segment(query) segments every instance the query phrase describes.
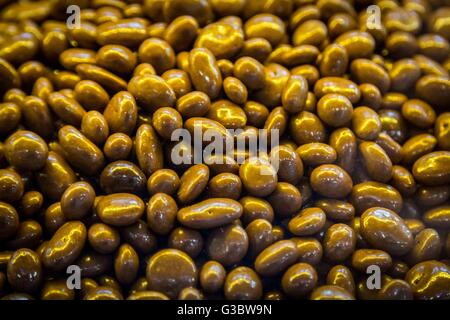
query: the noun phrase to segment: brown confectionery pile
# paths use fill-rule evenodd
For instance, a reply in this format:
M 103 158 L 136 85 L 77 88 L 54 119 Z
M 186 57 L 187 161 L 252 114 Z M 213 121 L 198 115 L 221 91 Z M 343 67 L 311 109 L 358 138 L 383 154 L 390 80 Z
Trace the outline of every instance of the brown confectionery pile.
M 0 1 L 0 299 L 26 299 L 345 299 L 450 299 L 450 0 L 70 0 Z M 259 129 L 278 130 L 280 140 L 258 161 L 237 161 L 238 156 L 249 157 L 248 149 L 229 154 L 212 154 L 202 163 L 178 163 L 172 160 L 176 149 L 194 159 L 192 144 L 173 141 L 172 134 L 182 127 L 189 132 L 210 130 L 223 140 L 257 137 Z M 277 169 L 268 156 L 280 159 Z M 244 129 L 234 136 L 226 129 Z

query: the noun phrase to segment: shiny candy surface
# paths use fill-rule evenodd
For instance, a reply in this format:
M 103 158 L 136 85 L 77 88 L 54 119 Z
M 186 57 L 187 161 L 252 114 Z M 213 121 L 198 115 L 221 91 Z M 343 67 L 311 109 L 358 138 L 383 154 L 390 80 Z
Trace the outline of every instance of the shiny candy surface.
M 69 0 L 80 11 L 74 16 L 67 12 L 68 1 L 0 1 L 0 300 L 180 300 L 251 299 L 372 300 L 450 299 L 450 111 L 450 13 L 448 0 L 361 1 L 331 0 Z M 375 291 L 367 288 L 368 268 L 379 266 L 382 286 Z M 66 281 L 74 265 L 81 268 L 80 290 L 68 287 Z

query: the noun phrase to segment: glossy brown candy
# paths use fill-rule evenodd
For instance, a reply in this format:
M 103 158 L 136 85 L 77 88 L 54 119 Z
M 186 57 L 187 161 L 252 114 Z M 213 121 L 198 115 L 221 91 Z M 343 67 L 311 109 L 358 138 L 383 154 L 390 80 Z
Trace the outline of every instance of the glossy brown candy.
M 212 260 L 205 263 L 200 270 L 199 275 L 199 280 L 200 284 L 205 291 L 209 293 L 214 293 L 222 289 L 225 282 L 226 272 L 223 266 L 219 263 Z
M 350 195 L 350 201 L 355 207 L 357 213 L 363 213 L 367 209 L 378 206 L 392 210 L 396 212 L 400 212 L 403 202 L 401 195 L 396 189 L 389 185 L 384 184 L 372 181 L 368 181 L 355 185 Z
M 447 265 L 441 262 L 433 260 L 421 262 L 410 269 L 404 279 L 410 284 L 415 298 L 423 300 L 438 299 L 448 299 L 449 295 L 448 288 L 449 282 L 448 275 L 450 271 Z
M 307 95 L 308 91 L 308 84 L 305 78 L 300 75 L 291 75 L 283 89 L 281 97 L 282 103 L 283 108 L 288 112 L 292 113 L 296 113 L 302 111 L 306 102 Z
M 362 273 L 366 273 L 368 268 L 373 265 L 378 266 L 382 272 L 385 272 L 391 268 L 392 264 L 392 259 L 390 255 L 386 252 L 382 250 L 372 249 L 359 249 L 354 252 L 352 258 L 352 266 L 357 270 Z
M 133 142 L 129 136 L 123 133 L 114 133 L 107 138 L 103 147 L 103 151 L 105 156 L 111 161 L 124 160 L 128 158 L 131 152 L 133 146 Z
M 43 167 L 48 154 L 48 148 L 44 140 L 38 135 L 31 131 L 19 130 L 13 134 L 6 140 L 4 145 L 5 157 L 9 163 L 19 169 L 35 171 Z
M 268 200 L 278 216 L 285 217 L 290 216 L 296 212 L 301 208 L 302 204 L 302 197 L 300 192 L 295 186 L 285 182 L 279 182 L 275 190 L 268 198 Z
M 202 235 L 196 230 L 191 229 L 183 227 L 178 227 L 173 230 L 169 236 L 168 242 L 168 246 L 185 252 L 193 258 L 197 257 L 203 249 L 204 241 Z
M 32 131 L 36 133 L 42 137 L 46 139 L 50 138 L 52 136 L 54 129 L 53 119 L 48 106 L 45 101 L 39 98 L 33 96 L 29 96 L 24 98 L 22 104 L 23 108 L 21 108 L 23 119 L 27 127 Z
M 367 59 L 354 59 L 350 65 L 350 71 L 352 76 L 356 82 L 361 83 L 367 83 L 375 85 L 379 89 L 382 94 L 386 93 L 390 87 L 391 83 L 390 77 L 385 69 L 373 62 Z
M 176 97 L 173 90 L 164 80 L 164 79 L 156 75 L 145 74 L 143 75 L 137 75 L 132 78 L 128 84 L 128 90 L 134 97 L 139 106 L 150 112 L 154 111 L 160 107 L 169 107 L 174 106 Z
M 100 45 L 113 44 L 119 44 L 125 46 L 135 46 L 140 44 L 143 40 L 147 38 L 145 27 L 146 24 L 142 21 L 137 19 L 120 19 L 122 20 L 112 21 L 106 22 L 100 25 L 97 30 L 97 40 Z
M 0 169 L 0 201 L 4 201 L 8 203 L 13 203 L 19 200 L 22 196 L 24 192 L 24 183 L 21 177 L 15 170 L 9 169 Z
M 273 166 L 267 160 L 260 158 L 251 158 L 241 165 L 239 171 L 239 175 L 243 184 L 245 189 L 252 195 L 257 196 L 266 196 L 273 192 L 277 185 L 277 177 L 276 172 Z
M 437 143 L 437 139 L 432 135 L 424 133 L 425 134 L 419 134 L 407 140 L 403 145 L 403 154 L 404 152 L 403 161 L 405 164 L 409 165 L 413 164 L 416 160 L 422 156 L 431 152 L 435 147 Z
M 312 171 L 310 179 L 311 183 L 311 187 L 317 192 L 322 195 L 326 197 L 333 198 L 342 198 L 346 196 L 351 192 L 353 185 L 351 177 L 349 176 L 347 172 L 338 166 L 330 164 L 330 165 L 325 164 L 320 166 L 316 168 Z
M 405 152 L 404 151 L 403 147 L 389 135 L 385 132 L 381 132 L 375 140 L 376 143 L 384 150 L 391 160 L 393 164 L 399 163 L 404 157 Z
M 450 98 L 449 12 L 442 0 L 377 1 L 382 20 L 374 22 L 368 1 L 320 0 L 205 0 L 79 1 L 81 25 L 75 29 L 64 22 L 65 7 L 60 3 L 5 3 L 0 24 L 0 250 L 0 293 L 5 300 L 56 299 L 116 300 L 285 299 L 374 299 L 379 300 L 448 299 L 449 209 L 449 139 L 448 102 Z M 63 274 L 71 263 L 81 267 L 81 292 L 68 288 Z M 383 272 L 380 290 L 367 289 L 367 268 L 376 264 Z M 251 150 L 254 138 L 260 141 L 258 156 Z M 265 134 L 260 129 L 268 130 L 268 150 L 262 150 Z M 199 143 L 191 139 L 199 130 L 204 135 Z M 28 259 L 15 259 L 22 251 Z M 217 144 L 228 149 L 222 155 Z M 229 153 L 229 147 L 244 147 Z M 182 133 L 191 134 L 189 142 Z
M 346 97 L 353 103 L 355 103 L 359 101 L 361 93 L 357 85 L 353 82 L 349 80 L 343 78 L 335 77 L 324 77 L 317 81 L 314 87 L 314 92 L 317 97 L 320 98 L 327 94 L 340 94 Z
M 11 249 L 30 248 L 34 248 L 38 246 L 42 242 L 42 238 L 43 230 L 41 225 L 35 220 L 26 220 L 20 223 L 17 231 L 14 237 L 6 243 L 6 247 Z
M 156 247 L 157 241 L 155 235 L 151 233 L 146 223 L 142 220 L 138 220 L 137 222 L 129 226 L 125 227 L 121 229 L 121 239 L 133 246 L 139 253 L 147 254 L 153 251 Z
M 321 199 L 315 202 L 315 206 L 321 208 L 325 213 L 328 219 L 335 221 L 342 222 L 349 221 L 354 218 L 355 213 L 355 209 L 352 204 L 342 200 L 332 199 Z
M 249 243 L 248 237 L 246 231 L 241 227 L 237 225 L 230 225 L 218 228 L 212 231 L 209 236 L 206 245 L 206 250 L 210 259 L 214 260 L 225 266 L 233 265 L 241 261 L 246 254 L 248 249 Z
M 273 276 L 279 274 L 295 262 L 299 258 L 299 253 L 296 246 L 294 242 L 290 240 L 281 240 L 274 243 L 266 248 L 256 257 L 255 264 L 255 270 L 263 276 Z
M 449 151 L 450 149 L 450 143 L 448 142 L 450 137 L 450 128 L 449 124 L 450 118 L 450 113 L 446 112 L 445 112 L 441 114 L 436 118 L 436 120 L 434 129 L 434 133 L 436 138 L 438 142 L 438 144 L 441 149 Z
M 153 126 L 160 136 L 166 139 L 172 139 L 172 133 L 176 130 L 182 128 L 182 118 L 178 111 L 173 108 L 167 107 L 157 109 L 153 115 L 152 122 Z
M 64 192 L 61 198 L 61 209 L 64 215 L 67 220 L 76 220 L 80 219 L 89 213 L 91 209 L 94 204 L 95 196 L 95 192 L 91 185 L 86 182 L 81 181 L 70 185 Z
M 400 217 L 394 212 L 388 209 L 379 207 L 373 207 L 364 212 L 361 217 L 361 233 L 365 240 L 366 240 L 376 248 L 387 251 L 389 253 L 395 255 L 401 255 L 407 253 L 413 246 L 413 238 L 411 233 L 405 224 L 402 218 Z
M 293 138 L 295 142 L 299 145 L 315 142 L 324 142 L 326 137 L 326 130 L 323 124 L 319 118 L 314 114 L 307 111 L 303 111 L 291 118 L 289 126 L 289 131 Z
M 317 166 L 322 164 L 333 163 L 336 159 L 336 152 L 333 148 L 328 145 L 324 143 L 316 142 L 308 143 L 301 146 L 296 149 L 297 154 L 299 154 L 302 160 L 306 165 L 313 166 Z
M 196 36 L 198 31 L 198 23 L 196 19 L 192 16 L 185 15 L 176 18 L 169 24 L 164 32 L 164 38 L 176 52 L 178 52 L 189 48 Z
M 326 285 L 318 287 L 314 290 L 310 296 L 310 300 L 355 300 L 355 299 L 352 294 L 343 288 L 339 286 L 333 285 Z
M 10 102 L 0 103 L 0 134 L 4 134 L 9 132 L 16 128 L 20 121 L 22 116 L 21 111 L 18 105 L 14 103 Z
M 206 116 L 208 118 L 219 123 L 228 129 L 235 129 L 242 128 L 246 125 L 247 119 L 245 112 L 237 105 L 228 100 L 219 100 L 212 104 Z
M 331 133 L 329 143 L 331 147 L 335 150 L 337 155 L 336 164 L 342 168 L 349 173 L 352 173 L 355 165 L 357 154 L 357 147 L 355 134 L 350 129 L 346 128 L 341 128 L 336 130 Z
M 137 106 L 136 102 L 133 96 L 128 92 L 123 91 L 114 95 L 109 102 L 104 111 L 103 114 L 108 124 L 111 133 L 115 133 L 119 132 L 124 133 L 130 135 L 134 130 L 136 126 L 137 122 L 137 117 L 138 113 Z
M 78 170 L 86 174 L 91 175 L 96 173 L 104 166 L 104 156 L 101 150 L 93 143 L 89 140 L 79 131 L 75 127 L 67 125 L 60 129 L 58 133 L 59 142 L 70 164 L 71 164 Z
M 325 77 L 336 76 L 342 76 L 345 72 L 347 68 L 348 64 L 348 56 L 347 52 L 343 46 L 336 44 L 329 44 L 325 49 L 322 54 L 321 60 L 319 66 L 321 75 Z
M 242 214 L 243 209 L 240 203 L 232 199 L 220 198 L 212 198 L 184 208 L 180 209 L 177 214 L 178 221 L 182 224 L 188 227 L 198 229 L 204 229 L 218 227 L 227 224 L 240 217 Z
M 4 202 L 0 202 L 0 238 L 2 241 L 6 239 L 10 238 L 15 235 L 19 228 L 19 216 L 17 212 L 14 207 Z
M 278 171 L 277 173 L 279 181 L 294 183 L 298 182 L 300 178 L 304 172 L 303 163 L 299 154 L 288 145 L 282 145 L 272 148 L 270 153 L 270 157 L 278 160 Z
M 441 252 L 442 247 L 439 234 L 435 229 L 427 228 L 419 232 L 415 237 L 414 241 L 414 245 L 412 249 L 409 253 L 407 258 L 409 262 L 413 265 L 424 261 L 438 259 Z
M 270 245 L 276 241 L 276 236 L 272 226 L 270 222 L 264 219 L 255 219 L 247 225 L 245 230 L 248 236 L 248 240 L 249 244 L 248 249 L 248 257 L 254 258 L 263 250 Z
M 209 50 L 205 48 L 197 48 L 192 50 L 191 51 L 189 57 L 189 73 L 194 86 L 197 90 L 206 93 L 209 97 L 213 99 L 217 97 L 222 86 L 222 79 L 220 71 L 218 68 L 215 58 Z
M 316 286 L 318 278 L 317 274 L 315 270 L 311 265 L 304 263 L 299 263 L 292 266 L 287 270 L 283 276 L 282 281 L 282 287 L 284 292 L 288 295 L 294 298 L 299 298 L 309 293 Z
M 423 101 L 418 99 L 412 99 L 405 102 L 402 106 L 402 114 L 405 119 L 416 126 L 421 128 L 425 128 L 429 127 L 435 122 L 436 116 L 434 109 L 430 105 Z
M 81 131 L 89 140 L 93 142 L 97 145 L 101 145 L 105 142 L 108 137 L 109 133 L 109 127 L 107 122 L 105 118 L 102 114 L 97 111 L 93 110 L 86 113 L 83 117 L 81 123 Z
M 289 72 L 286 68 L 279 64 L 275 63 L 270 63 L 265 65 L 265 83 L 264 87 L 254 93 L 255 100 L 266 105 L 266 106 L 270 108 L 275 107 L 281 104 L 281 97 L 282 91 L 287 82 L 289 78 Z
M 352 104 L 348 98 L 342 95 L 336 94 L 326 94 L 318 101 L 317 108 L 317 113 L 320 119 L 328 125 L 335 127 L 340 127 L 345 125 L 349 123 L 352 118 L 353 112 L 353 108 Z
M 7 278 L 9 283 L 13 289 L 19 292 L 32 293 L 36 291 L 40 286 L 43 280 L 42 265 L 39 255 L 34 251 L 27 249 L 19 249 L 12 254 L 7 266 Z
M 179 98 L 192 91 L 192 86 L 191 81 L 187 72 L 177 69 L 172 69 L 163 73 L 161 76 L 166 82 L 174 91 L 177 98 Z
M 107 70 L 98 66 L 90 64 L 80 64 L 76 66 L 76 71 L 79 76 L 84 80 L 89 80 L 94 81 L 98 83 L 107 90 L 113 92 L 118 92 L 124 90 L 126 90 L 127 86 L 126 82 L 122 78 Z
M 140 167 L 146 176 L 150 176 L 155 171 L 162 168 L 163 164 L 163 160 L 162 149 L 160 142 L 157 136 L 155 131 L 151 125 L 146 124 L 142 124 L 137 130 L 134 144 L 135 148 L 136 156 Z
M 446 77 L 431 75 L 426 75 L 420 79 L 416 84 L 416 92 L 419 97 L 433 106 L 445 110 L 445 104 L 442 102 L 448 99 L 448 90 L 450 82 Z
M 94 288 L 93 288 L 87 292 L 83 298 L 85 300 L 123 300 L 123 298 L 120 292 L 116 289 L 110 286 L 98 286 Z
M 294 235 L 303 236 L 313 235 L 321 230 L 325 224 L 326 216 L 322 209 L 315 207 L 311 207 L 302 210 L 299 214 L 291 219 L 288 226 L 290 232 L 294 234 Z
M 48 103 L 52 111 L 62 120 L 66 123 L 78 127 L 81 123 L 81 121 L 86 112 L 84 109 L 76 100 L 69 97 L 60 92 L 54 92 L 49 95 L 48 99 Z
M 161 292 L 173 298 L 177 297 L 182 288 L 194 286 L 197 284 L 198 274 L 197 268 L 191 258 L 185 253 L 176 249 L 165 249 L 158 252 L 151 257 L 148 263 L 146 271 L 149 289 Z
M 96 207 L 99 218 L 105 223 L 114 226 L 128 226 L 136 222 L 142 215 L 144 213 L 145 205 L 141 199 L 133 194 L 123 193 L 116 193 L 114 194 L 108 195 L 101 198 Z
M 243 57 L 236 60 L 234 64 L 233 70 L 233 74 L 237 79 L 241 80 L 244 85 L 250 90 L 254 90 L 261 89 L 265 84 L 265 77 L 264 66 L 257 60 L 251 57 Z
M 169 299 L 165 294 L 155 291 L 149 291 L 145 290 L 143 291 L 135 292 L 130 294 L 127 298 L 127 300 L 169 300 Z
M 88 233 L 88 241 L 91 247 L 99 253 L 106 254 L 114 252 L 119 245 L 120 241 L 120 236 L 117 230 L 105 224 L 101 223 L 96 223 L 89 228 Z
M 444 206 L 439 206 L 429 210 L 424 214 L 423 219 L 426 225 L 437 228 L 447 228 L 450 224 L 450 206 L 448 205 L 442 205 Z
M 354 230 L 346 224 L 338 223 L 330 226 L 326 232 L 323 241 L 323 245 L 324 255 L 328 260 L 340 262 L 345 260 L 352 254 L 355 249 L 356 243 L 356 235 Z
M 63 279 L 56 279 L 58 280 L 53 280 L 46 282 L 41 291 L 41 300 L 75 300 L 75 291 L 67 287 L 67 280 Z
M 201 291 L 195 288 L 191 287 L 186 287 L 180 291 L 180 293 L 178 296 L 178 300 L 202 300 L 205 298 L 204 297 Z
M 109 96 L 107 92 L 97 83 L 93 81 L 89 80 L 82 80 L 75 85 L 74 92 L 74 96 L 77 101 L 82 105 L 85 110 L 95 110 L 102 111 L 106 106 L 109 100 Z
M 139 194 L 143 193 L 146 185 L 146 178 L 143 172 L 139 168 L 138 166 L 131 162 L 120 160 L 111 163 L 104 168 L 100 176 L 100 185 L 103 191 L 108 194 L 115 193 L 122 193 L 120 192 Z
M 64 269 L 78 258 L 84 246 L 86 240 L 87 232 L 85 225 L 81 222 L 77 221 L 71 221 L 73 222 L 68 222 L 59 228 L 46 245 L 41 256 L 42 262 L 45 267 L 54 270 L 62 270 Z
M 115 275 L 117 279 L 121 284 L 125 285 L 129 285 L 134 281 L 138 271 L 139 265 L 139 259 L 137 254 L 133 247 L 128 244 L 122 244 L 117 251 L 114 263 L 114 267 Z
M 388 72 L 391 79 L 391 90 L 399 92 L 406 92 L 412 88 L 413 88 L 416 82 L 419 78 L 421 74 L 421 71 L 418 63 L 412 59 L 402 59 L 397 61 L 392 65 L 392 69 Z
M 349 268 L 348 268 L 343 265 L 336 265 L 328 272 L 326 280 L 328 285 L 338 286 L 344 289 L 350 293 L 354 294 L 355 290 L 355 284 L 353 276 Z
M 178 111 L 184 118 L 201 117 L 205 115 L 209 111 L 211 103 L 209 96 L 203 92 L 199 91 L 192 91 L 181 97 L 177 101 L 176 106 Z
M 359 102 L 360 107 L 361 106 L 367 106 L 372 108 L 375 110 L 379 109 L 381 104 L 382 104 L 382 96 L 380 91 L 377 87 L 372 84 L 367 83 L 363 83 L 359 85 L 359 88 L 361 92 L 361 98 Z
M 248 92 L 247 89 L 243 83 L 238 79 L 234 77 L 226 77 L 223 82 L 223 88 L 225 93 L 229 99 L 233 102 L 237 104 L 244 104 L 247 100 L 248 96 Z
M 161 74 L 165 71 L 172 68 L 175 64 L 175 56 L 174 52 L 172 48 L 166 41 L 156 38 L 149 38 L 140 45 L 138 53 L 140 61 L 144 63 L 150 63 L 154 67 L 158 74 Z
M 132 51 L 126 47 L 119 45 L 107 45 L 100 48 L 97 53 L 96 58 L 96 62 L 99 66 L 109 70 L 114 73 L 120 75 L 126 75 L 131 74 L 137 63 L 136 57 Z
M 234 269 L 229 272 L 225 280 L 224 289 L 224 294 L 227 299 L 232 300 L 257 300 L 262 298 L 263 292 L 263 288 L 261 280 L 257 273 L 250 268 L 243 266 Z
M 425 225 L 424 224 L 421 220 L 411 218 L 409 219 L 405 219 L 405 223 L 410 230 L 414 237 L 418 234 L 423 230 L 425 229 Z
M 405 196 L 409 196 L 415 193 L 417 189 L 416 183 L 412 174 L 412 173 L 405 168 L 401 166 L 395 165 L 392 170 L 392 179 L 391 183 L 401 194 Z
M 212 178 L 209 182 L 207 188 L 209 196 L 213 198 L 221 197 L 226 198 L 237 200 L 239 199 L 241 194 L 242 188 L 242 183 L 239 177 L 232 173 L 228 173 L 224 172 L 226 173 L 221 173 Z
M 217 22 L 203 28 L 196 39 L 194 47 L 202 47 L 210 50 L 217 59 L 229 59 L 239 52 L 243 45 L 244 41 L 244 35 L 241 28 L 235 28 L 232 24 Z
M 169 195 L 173 195 L 178 189 L 180 185 L 180 180 L 176 172 L 170 169 L 161 169 L 156 171 L 148 178 L 147 183 L 147 189 L 150 195 L 158 193 L 165 193 Z
M 409 269 L 408 265 L 404 262 L 403 261 L 394 259 L 393 262 L 391 269 L 389 272 L 389 275 L 395 278 L 404 278 L 404 277 L 409 270 Z
M 244 31 L 247 39 L 259 37 L 263 38 L 269 41 L 272 46 L 276 46 L 282 39 L 283 35 L 285 31 L 285 26 L 283 21 L 279 18 L 271 14 L 256 14 L 246 22 L 244 26 Z
M 259 219 L 264 219 L 272 223 L 274 216 L 274 212 L 272 207 L 269 202 L 263 199 L 251 196 L 244 196 L 239 201 L 243 208 L 243 213 L 241 217 L 241 221 L 245 224 L 248 224 L 254 220 Z
M 52 151 L 49 151 L 44 167 L 38 172 L 37 176 L 37 180 L 41 190 L 44 195 L 50 198 L 55 200 L 60 198 L 65 190 L 73 183 L 77 180 L 76 176 L 74 172 L 61 155 Z
M 146 209 L 147 223 L 152 231 L 158 234 L 168 234 L 174 227 L 177 215 L 178 207 L 175 201 L 171 196 L 164 193 L 157 193 L 150 198 L 150 199 Z
M 180 186 L 177 193 L 177 197 L 180 202 L 184 204 L 192 202 L 201 194 L 206 187 L 209 179 L 209 169 L 206 165 L 202 164 L 198 164 L 193 166 L 186 171 L 180 178 Z
M 377 113 L 373 110 L 367 107 L 362 106 L 354 109 L 352 121 L 352 126 L 353 130 L 357 136 L 361 139 L 366 140 L 372 140 L 376 139 L 382 128 L 382 123 Z
M 427 154 L 419 158 L 414 164 L 412 170 L 414 177 L 417 181 L 426 185 L 442 185 L 450 182 L 450 170 L 448 169 L 450 165 L 450 152 L 444 151 L 436 151 Z
M 362 160 L 367 171 L 370 177 L 374 180 L 386 183 L 391 179 L 392 175 L 392 161 L 383 149 L 379 145 L 374 142 L 362 142 L 359 146 L 359 152 L 360 150 Z

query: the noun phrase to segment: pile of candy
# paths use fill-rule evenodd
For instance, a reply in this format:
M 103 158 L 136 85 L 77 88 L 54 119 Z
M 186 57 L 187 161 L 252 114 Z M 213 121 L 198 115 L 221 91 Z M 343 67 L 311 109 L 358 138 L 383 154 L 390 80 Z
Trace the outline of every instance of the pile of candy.
M 450 6 L 449 0 L 146 0 L 51 0 L 14 2 L 2 0 L 0 10 L 0 299 L 450 299 Z M 174 139 L 178 131 L 195 136 L 196 132 L 212 134 L 219 146 L 244 142 L 244 147 L 229 153 L 215 152 L 196 163 L 195 144 L 206 153 L 208 139 L 202 135 L 201 141 Z M 270 147 L 256 159 L 249 147 L 266 132 Z M 187 162 L 174 161 L 182 153 Z

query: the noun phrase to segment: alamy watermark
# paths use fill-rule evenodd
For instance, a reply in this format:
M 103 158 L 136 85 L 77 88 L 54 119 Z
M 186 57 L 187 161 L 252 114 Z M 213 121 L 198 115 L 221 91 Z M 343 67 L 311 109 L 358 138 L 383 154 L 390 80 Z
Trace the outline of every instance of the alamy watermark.
M 369 5 L 366 10 L 367 14 L 366 25 L 369 30 L 372 29 L 382 29 L 381 14 L 381 8 L 377 5 Z
M 66 284 L 67 288 L 72 290 L 75 289 L 80 290 L 81 288 L 81 268 L 77 265 L 71 265 L 67 267 L 66 272 L 69 276 L 66 281 Z
M 66 26 L 67 24 L 68 29 L 75 29 L 80 28 L 81 22 L 81 10 L 79 6 L 77 5 L 70 5 L 69 7 L 68 5 L 66 12 L 69 16 L 66 21 Z

